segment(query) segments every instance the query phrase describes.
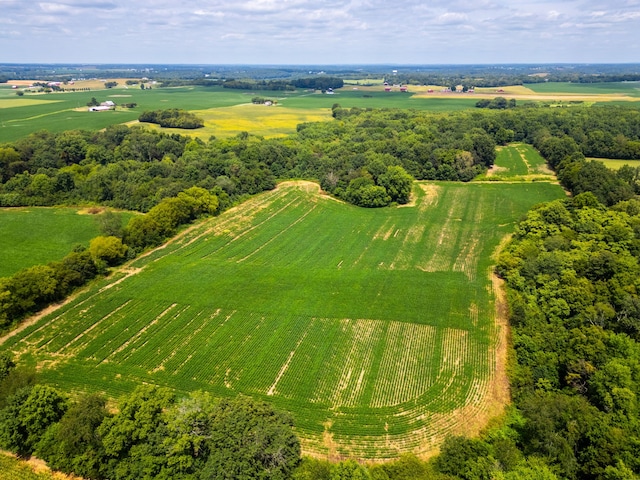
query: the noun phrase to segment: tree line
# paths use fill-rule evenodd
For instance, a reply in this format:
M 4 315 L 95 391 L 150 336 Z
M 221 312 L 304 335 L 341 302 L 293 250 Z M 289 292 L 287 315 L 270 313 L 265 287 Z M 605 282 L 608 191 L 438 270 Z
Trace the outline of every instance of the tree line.
M 102 235 L 92 239 L 88 247 L 79 246 L 61 260 L 26 268 L 9 277 L 0 278 L 0 332 L 14 326 L 26 316 L 34 313 L 52 303 L 63 299 L 77 288 L 82 286 L 97 276 L 108 273 L 108 269 L 134 257 L 145 249 L 156 246 L 177 233 L 178 228 L 202 216 L 219 213 L 219 201 L 217 196 L 200 187 L 192 187 L 175 196 L 165 198 L 144 215 L 133 217 L 123 229 L 119 215 L 112 212 L 102 213 L 100 219 Z
M 98 394 L 85 394 L 72 398 L 48 385 L 38 384 L 32 371 L 16 367 L 10 357 L 4 354 L 0 358 L 0 446 L 25 458 L 35 454 L 55 470 L 94 480 L 186 479 L 288 479 L 300 461 L 300 443 L 292 429 L 293 421 L 289 414 L 275 410 L 267 403 L 241 396 L 234 399 L 215 400 L 207 392 L 196 392 L 180 397 L 168 389 L 144 384 L 122 398 L 115 413 L 107 405 L 107 398 Z
M 99 132 L 38 133 L 0 148 L 0 202 L 4 205 L 45 205 L 86 202 L 144 211 L 120 232 L 114 223 L 86 249 L 74 252 L 58 266 L 33 267 L 39 271 L 19 274 L 16 281 L 3 279 L 0 300 L 20 299 L 4 320 L 41 306 L 67 284 L 70 288 L 106 268 L 172 235 L 181 224 L 203 215 L 216 213 L 248 195 L 274 187 L 277 178 L 314 178 L 337 197 L 354 202 L 404 202 L 403 188 L 412 178 L 463 180 L 493 163 L 496 144 L 514 140 L 530 142 L 545 156 L 573 197 L 536 207 L 517 228 L 514 239 L 499 258 L 498 273 L 507 281 L 514 352 L 511 381 L 514 405 L 500 424 L 476 439 L 449 437 L 436 460 L 426 463 L 405 456 L 397 466 L 362 466 L 350 460 L 331 465 L 319 460 L 305 459 L 288 476 L 263 478 L 336 479 L 340 478 L 583 479 L 631 478 L 640 471 L 637 452 L 640 444 L 637 397 L 640 390 L 640 301 L 638 294 L 640 243 L 640 202 L 635 197 L 638 192 L 637 169 L 629 168 L 614 172 L 584 156 L 635 155 L 640 144 L 640 113 L 623 107 L 552 109 L 519 107 L 507 110 L 435 114 L 414 111 L 345 109 L 335 105 L 333 122 L 300 125 L 296 134 L 285 139 L 266 140 L 243 133 L 230 139 L 192 140 L 185 137 L 118 126 Z M 56 450 L 63 443 L 48 428 L 61 420 L 72 404 L 41 386 L 0 406 L 0 443 L 17 451 L 40 452 L 52 461 L 69 456 Z M 129 443 L 125 450 L 111 450 L 112 479 L 163 471 L 166 451 L 155 439 L 158 431 L 150 429 L 145 442 Z M 49 412 L 44 406 L 25 410 L 23 418 L 20 406 L 39 399 L 55 411 L 37 437 L 31 438 L 31 412 Z M 0 390 L 13 389 L 9 400 L 31 377 L 13 378 Z
M 204 126 L 204 120 L 198 117 L 194 114 L 181 109 L 161 109 L 163 110 L 145 111 L 139 116 L 138 121 L 145 123 L 153 123 L 165 128 L 197 129 Z
M 381 182 L 387 169 L 404 174 L 399 167 L 414 179 L 468 181 L 489 168 L 495 160 L 495 146 L 517 140 L 533 144 L 555 166 L 567 152 L 579 153 L 586 157 L 640 159 L 640 112 L 622 107 L 574 107 L 566 109 L 519 107 L 496 111 L 485 109 L 447 114 L 399 110 L 376 110 L 348 109 L 335 105 L 332 111 L 336 121 L 300 124 L 295 134 L 283 139 L 264 139 L 243 133 L 231 138 L 203 141 L 179 135 L 150 131 L 140 127 L 111 126 L 102 132 L 71 131 L 56 133 L 41 131 L 17 141 L 0 146 L 0 206 L 96 203 L 112 207 L 146 212 L 163 199 L 193 186 L 205 188 L 218 196 L 222 204 L 274 187 L 277 179 L 304 178 L 319 180 L 324 189 L 337 197 L 357 204 L 375 206 L 404 201 L 406 192 L 392 193 Z M 616 175 L 636 191 L 637 171 L 626 167 Z M 584 175 L 570 175 L 570 169 L 561 175 L 565 182 L 584 183 Z
M 171 87 L 188 85 L 211 86 L 221 86 L 224 88 L 244 90 L 271 91 L 293 91 L 297 88 L 319 90 L 336 89 L 344 87 L 344 80 L 339 77 L 327 75 L 317 75 L 319 76 L 310 77 L 278 79 L 258 79 L 246 78 L 242 79 L 232 78 L 222 78 L 218 79 L 206 78 L 186 79 L 182 78 L 174 79 L 165 79 L 160 82 L 161 87 Z

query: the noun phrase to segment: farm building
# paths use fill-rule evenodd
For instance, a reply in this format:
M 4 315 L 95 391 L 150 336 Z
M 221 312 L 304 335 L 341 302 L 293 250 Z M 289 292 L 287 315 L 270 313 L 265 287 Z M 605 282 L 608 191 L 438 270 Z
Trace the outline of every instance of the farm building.
M 108 100 L 108 101 L 103 102 L 98 106 L 90 106 L 88 110 L 92 112 L 101 111 L 105 111 L 115 109 L 116 104 L 112 101 Z

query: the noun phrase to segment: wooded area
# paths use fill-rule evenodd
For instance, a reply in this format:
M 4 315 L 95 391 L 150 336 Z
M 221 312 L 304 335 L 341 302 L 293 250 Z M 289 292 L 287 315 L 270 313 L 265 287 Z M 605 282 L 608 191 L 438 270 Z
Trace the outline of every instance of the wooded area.
M 542 153 L 573 197 L 537 207 L 524 219 L 498 261 L 498 272 L 507 282 L 514 351 L 511 380 L 514 405 L 499 426 L 489 429 L 480 439 L 448 438 L 436 460 L 427 465 L 409 456 L 394 464 L 366 468 L 350 460 L 330 466 L 319 460 L 305 459 L 298 468 L 299 452 L 289 417 L 246 399 L 218 403 L 199 393 L 180 400 L 162 389 L 143 387 L 122 401 L 117 415 L 106 412 L 104 399 L 89 396 L 73 402 L 47 385 L 34 385 L 33 374 L 15 367 L 7 356 L 0 367 L 0 445 L 23 455 L 38 453 L 55 467 L 94 478 L 217 478 L 215 473 L 237 468 L 249 474 L 235 478 L 417 478 L 508 479 L 541 478 L 596 479 L 633 478 L 640 470 L 640 427 L 637 397 L 640 393 L 640 284 L 640 202 L 634 197 L 640 190 L 638 169 L 627 167 L 614 172 L 584 157 L 640 159 L 640 111 L 621 107 L 547 109 L 518 107 L 506 110 L 437 114 L 410 111 L 343 109 L 335 105 L 334 122 L 300 125 L 295 136 L 270 141 L 244 134 L 231 139 L 203 141 L 120 126 L 97 132 L 39 133 L 0 148 L 0 206 L 94 203 L 149 213 L 130 221 L 121 234 L 100 236 L 88 249 L 71 253 L 62 263 L 30 268 L 0 282 L 0 318 L 5 326 L 51 301 L 59 299 L 108 267 L 165 240 L 180 226 L 202 215 L 215 214 L 250 195 L 274 187 L 278 178 L 317 178 L 325 191 L 357 205 L 375 207 L 407 202 L 412 178 L 469 181 L 494 163 L 496 146 L 515 141 L 531 143 Z M 227 432 L 243 431 L 245 423 L 258 426 L 250 440 Z

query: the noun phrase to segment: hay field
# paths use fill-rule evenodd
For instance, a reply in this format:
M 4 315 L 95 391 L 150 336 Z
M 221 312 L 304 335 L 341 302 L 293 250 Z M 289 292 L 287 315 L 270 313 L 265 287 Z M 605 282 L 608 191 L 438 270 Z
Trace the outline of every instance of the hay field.
M 326 108 L 312 109 L 290 108 L 277 105 L 268 106 L 264 105 L 256 105 L 248 103 L 234 106 L 191 111 L 196 115 L 204 120 L 205 124 L 203 128 L 191 130 L 163 128 L 156 125 L 149 125 L 150 127 L 164 132 L 185 134 L 207 140 L 212 136 L 221 138 L 234 136 L 242 132 L 247 132 L 267 138 L 280 137 L 295 133 L 298 124 L 306 122 L 327 121 L 332 119 L 331 110 Z
M 426 456 L 435 450 L 448 433 L 475 434 L 491 417 L 501 412 L 508 397 L 505 369 L 506 327 L 496 315 L 497 291 L 490 277 L 491 257 L 504 237 L 531 205 L 563 196 L 561 188 L 548 183 L 508 184 L 417 183 L 412 206 L 370 210 L 347 205 L 321 194 L 316 183 L 294 182 L 257 196 L 216 218 L 205 221 L 77 296 L 73 301 L 7 339 L 0 348 L 11 350 L 23 363 L 36 365 L 43 380 L 66 390 L 101 391 L 115 397 L 143 382 L 172 387 L 179 391 L 207 390 L 218 396 L 252 395 L 292 412 L 306 453 L 337 458 L 343 455 L 369 459 L 391 458 L 409 451 Z

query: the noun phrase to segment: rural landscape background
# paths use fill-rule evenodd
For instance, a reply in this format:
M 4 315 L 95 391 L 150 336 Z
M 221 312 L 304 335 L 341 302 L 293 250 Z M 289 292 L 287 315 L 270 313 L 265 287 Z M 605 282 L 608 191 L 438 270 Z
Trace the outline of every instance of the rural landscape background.
M 1 456 L 0 468 L 6 478 L 52 478 L 41 466 L 91 479 L 176 478 L 416 479 L 636 478 L 640 381 L 638 258 L 640 239 L 640 67 L 636 65 L 500 65 L 409 67 L 365 66 L 270 66 L 4 64 L 0 66 L 0 309 L 0 445 L 19 458 Z

